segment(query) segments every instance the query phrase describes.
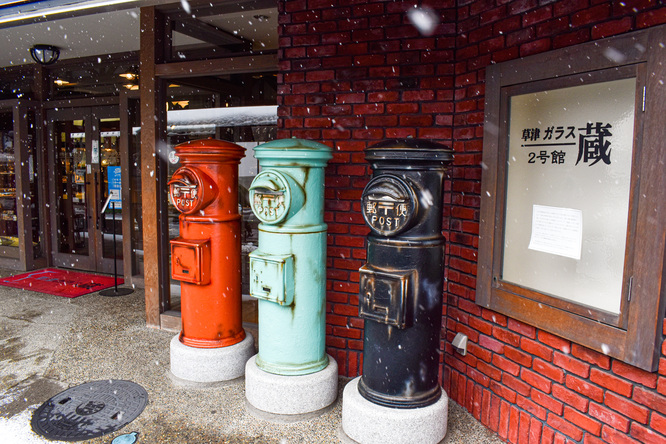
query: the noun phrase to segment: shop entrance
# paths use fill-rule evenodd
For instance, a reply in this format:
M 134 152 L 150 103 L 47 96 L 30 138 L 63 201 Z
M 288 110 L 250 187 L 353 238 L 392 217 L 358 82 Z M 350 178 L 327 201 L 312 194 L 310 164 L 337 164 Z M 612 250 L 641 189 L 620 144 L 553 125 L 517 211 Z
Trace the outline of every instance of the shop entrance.
M 114 247 L 113 234 L 115 225 L 117 268 L 123 274 L 123 247 L 121 191 L 122 183 L 120 178 L 121 156 L 120 144 L 121 122 L 118 106 L 102 106 L 70 109 L 57 109 L 47 111 L 48 131 L 48 151 L 50 170 L 49 178 L 50 182 L 49 204 L 52 259 L 55 266 L 106 273 L 114 273 Z

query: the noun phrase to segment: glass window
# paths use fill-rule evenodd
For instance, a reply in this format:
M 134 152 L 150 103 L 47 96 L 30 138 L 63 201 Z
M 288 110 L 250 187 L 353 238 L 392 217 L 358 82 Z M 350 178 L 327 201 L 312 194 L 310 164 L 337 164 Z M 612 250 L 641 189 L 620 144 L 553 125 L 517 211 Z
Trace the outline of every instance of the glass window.
M 144 276 L 143 233 L 142 205 L 141 196 L 141 146 L 140 141 L 141 137 L 140 116 L 140 100 L 131 98 L 128 102 L 129 127 L 132 134 L 128 134 L 129 139 L 130 207 L 131 247 L 133 256 L 132 265 L 132 276 Z
M 202 60 L 276 50 L 278 46 L 277 34 L 278 22 L 278 8 L 248 9 L 231 4 L 223 6 L 210 4 L 210 8 L 203 4 L 190 14 L 179 9 L 168 14 L 171 24 L 170 40 L 172 44 L 170 53 L 166 55 L 168 61 L 180 62 L 190 60 Z M 192 14 L 196 14 L 196 19 L 192 18 Z
M 504 237 L 502 279 L 567 300 L 616 314 L 620 313 L 633 153 L 636 78 L 623 79 L 511 96 L 506 196 L 506 219 L 513 222 L 505 224 Z M 561 184 L 563 176 L 567 178 L 566 184 Z
M 11 99 L 28 99 L 33 98 L 33 78 L 32 67 L 28 65 L 28 66 L 0 68 L 0 100 Z
M 207 88 L 187 86 L 192 83 L 192 79 L 183 79 L 173 80 L 168 88 L 167 139 L 169 150 L 169 159 L 168 178 L 180 167 L 173 150 L 174 146 L 188 141 L 205 138 L 212 138 L 233 142 L 247 149 L 239 168 L 239 212 L 242 216 L 241 236 L 242 248 L 242 291 L 245 295 L 249 294 L 249 265 L 248 254 L 257 247 L 257 221 L 249 206 L 248 189 L 258 169 L 258 164 L 253 155 L 252 148 L 261 143 L 275 139 L 277 134 L 276 77 L 274 73 L 244 74 L 212 77 L 196 83 L 202 85 L 206 84 Z M 169 201 L 168 208 L 169 239 L 173 239 L 179 236 L 179 213 Z M 176 310 L 179 304 L 180 287 L 178 281 L 171 280 L 171 308 Z
M 79 60 L 76 64 L 64 63 L 50 70 L 50 77 L 52 81 L 50 95 L 52 99 L 58 99 L 82 97 L 109 96 L 117 96 L 121 89 L 138 90 L 138 63 L 133 60 L 104 60 L 96 58 Z
M 55 132 L 57 140 L 55 173 L 56 177 L 56 197 L 59 210 L 56 215 L 57 235 L 57 250 L 62 253 L 87 255 L 89 250 L 88 221 L 89 220 L 86 189 L 86 170 L 87 164 L 85 138 L 85 120 L 69 120 L 55 122 Z

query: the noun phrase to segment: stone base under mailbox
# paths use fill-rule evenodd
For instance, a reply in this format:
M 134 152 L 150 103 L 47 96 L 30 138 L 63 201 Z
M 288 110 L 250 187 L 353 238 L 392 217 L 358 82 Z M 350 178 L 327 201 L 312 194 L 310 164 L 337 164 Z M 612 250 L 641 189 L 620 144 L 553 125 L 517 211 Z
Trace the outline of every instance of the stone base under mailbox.
M 171 373 L 176 377 L 183 380 L 200 383 L 208 383 L 233 380 L 244 375 L 246 361 L 255 354 L 254 338 L 247 330 L 245 340 L 231 346 L 216 348 L 197 348 L 186 346 L 179 341 L 179 334 L 171 340 L 170 348 L 171 366 Z
M 349 382 L 345 387 L 343 393 L 342 418 L 342 430 L 347 437 L 361 444 L 435 444 L 441 442 L 446 435 L 448 414 L 448 395 L 443 391 L 440 399 L 434 404 L 425 407 L 410 409 L 391 408 L 372 403 L 360 395 L 358 388 L 359 377 Z
M 336 400 L 338 384 L 338 367 L 336 361 L 329 355 L 329 365 L 319 372 L 303 375 L 291 376 L 277 375 L 263 371 L 256 365 L 256 356 L 252 356 L 247 362 L 245 372 L 245 381 L 246 399 L 249 405 L 261 413 L 267 413 L 271 415 L 261 415 L 263 419 L 275 422 L 293 422 L 307 419 L 313 416 L 308 414 L 315 412 L 321 413 Z M 254 414 L 252 408 L 248 408 L 249 413 Z

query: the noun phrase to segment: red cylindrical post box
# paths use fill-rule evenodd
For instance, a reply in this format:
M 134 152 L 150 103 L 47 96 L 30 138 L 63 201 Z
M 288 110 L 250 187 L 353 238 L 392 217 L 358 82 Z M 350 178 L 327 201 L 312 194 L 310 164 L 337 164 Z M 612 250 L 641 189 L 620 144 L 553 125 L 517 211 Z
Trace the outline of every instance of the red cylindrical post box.
M 169 192 L 173 205 L 179 210 L 180 236 L 171 241 L 171 267 L 172 277 L 181 282 L 181 310 L 182 328 L 179 338 L 184 345 L 200 348 L 214 348 L 230 346 L 243 340 L 246 336 L 242 326 L 241 304 L 241 217 L 238 211 L 238 167 L 245 149 L 233 143 L 211 139 L 202 139 L 181 144 L 174 148 L 182 166 L 173 175 L 169 183 Z

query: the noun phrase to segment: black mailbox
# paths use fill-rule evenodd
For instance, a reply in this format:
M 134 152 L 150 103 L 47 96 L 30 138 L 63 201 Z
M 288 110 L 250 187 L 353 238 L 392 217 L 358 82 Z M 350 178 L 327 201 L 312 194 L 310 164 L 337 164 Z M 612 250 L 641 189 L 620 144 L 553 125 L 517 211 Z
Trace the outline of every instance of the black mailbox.
M 366 150 L 366 159 L 373 167 L 373 177 L 364 190 L 362 197 L 363 216 L 371 231 L 367 239 L 367 264 L 360 268 L 359 315 L 365 319 L 363 362 L 363 374 L 358 385 L 358 392 L 371 402 L 388 407 L 407 408 L 423 407 L 437 402 L 442 394 L 438 379 L 440 331 L 441 327 L 443 278 L 442 187 L 446 166 L 453 161 L 452 151 L 441 144 L 426 140 L 406 139 L 402 140 L 389 140 L 373 145 Z

